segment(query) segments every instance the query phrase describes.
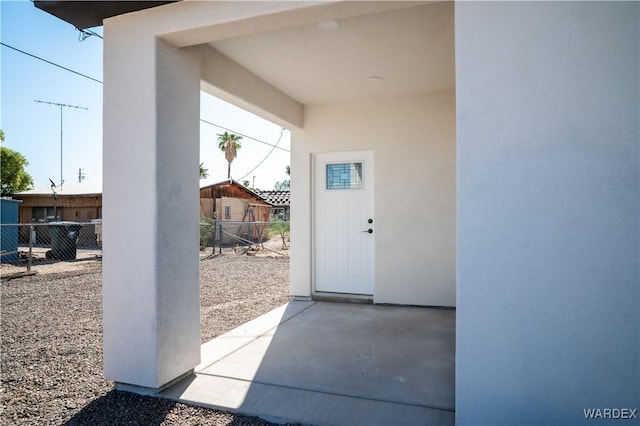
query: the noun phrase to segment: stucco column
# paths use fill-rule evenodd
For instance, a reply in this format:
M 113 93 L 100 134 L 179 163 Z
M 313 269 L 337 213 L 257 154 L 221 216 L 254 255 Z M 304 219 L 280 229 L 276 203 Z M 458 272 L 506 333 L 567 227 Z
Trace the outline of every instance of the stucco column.
M 103 254 L 104 370 L 106 378 L 121 384 L 144 388 L 157 389 L 190 372 L 199 362 L 200 333 L 199 318 L 198 221 L 199 106 L 200 58 L 198 49 L 177 49 L 145 32 L 145 28 L 128 24 L 125 16 L 105 21 L 104 60 L 104 126 L 103 183 L 104 215 Z

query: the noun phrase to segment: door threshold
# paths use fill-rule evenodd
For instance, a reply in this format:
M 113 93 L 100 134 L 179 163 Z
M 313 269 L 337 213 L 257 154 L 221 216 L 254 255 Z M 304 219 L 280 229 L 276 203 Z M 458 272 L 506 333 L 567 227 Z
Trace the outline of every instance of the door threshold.
M 312 295 L 311 299 L 315 301 L 328 302 L 349 303 L 366 304 L 373 304 L 373 295 L 351 294 L 341 293 L 321 292 L 317 292 Z

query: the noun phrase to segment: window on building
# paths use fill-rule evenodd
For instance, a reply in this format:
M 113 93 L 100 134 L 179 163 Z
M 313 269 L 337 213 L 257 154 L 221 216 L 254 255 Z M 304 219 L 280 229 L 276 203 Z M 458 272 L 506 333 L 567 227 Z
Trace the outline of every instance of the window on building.
M 61 220 L 62 209 L 60 208 L 57 209 L 52 207 L 32 207 L 32 222 L 49 222 L 54 221 Z
M 285 208 L 275 207 L 273 209 L 273 219 L 276 220 L 285 220 Z
M 41 207 L 33 207 L 32 210 L 32 221 L 37 222 L 44 222 L 47 216 L 46 209 L 47 208 Z
M 231 217 L 231 206 L 225 206 L 224 209 L 224 215 L 225 219 L 230 219 Z

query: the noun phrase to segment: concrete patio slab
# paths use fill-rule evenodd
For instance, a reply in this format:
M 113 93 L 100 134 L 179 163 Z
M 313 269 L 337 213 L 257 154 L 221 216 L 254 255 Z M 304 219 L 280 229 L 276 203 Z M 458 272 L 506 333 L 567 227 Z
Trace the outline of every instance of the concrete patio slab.
M 195 369 L 196 372 L 201 371 L 215 362 L 223 358 L 246 345 L 259 337 L 264 335 L 273 334 L 279 325 L 314 304 L 314 302 L 306 301 L 293 301 L 269 312 L 230 331 L 208 342 L 204 343 L 201 347 L 201 362 Z
M 455 420 L 454 406 L 455 310 L 294 301 L 203 345 L 203 361 L 194 375 L 163 392 L 162 397 L 188 403 L 275 419 L 310 424 L 414 424 L 453 425 Z

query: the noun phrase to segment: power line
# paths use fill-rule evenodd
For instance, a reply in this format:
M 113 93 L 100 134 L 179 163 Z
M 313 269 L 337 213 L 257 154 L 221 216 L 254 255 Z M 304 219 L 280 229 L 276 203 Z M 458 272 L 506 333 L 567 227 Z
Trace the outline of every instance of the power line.
M 47 60 L 35 55 L 16 48 L 7 44 L 0 42 L 1 45 L 26 55 L 62 69 L 67 71 L 78 75 L 96 82 L 102 84 L 104 83 L 101 81 L 81 73 L 58 64 Z M 239 135 L 245 138 L 250 139 L 269 146 L 274 147 L 281 150 L 286 152 L 290 152 L 290 150 L 286 149 L 253 137 L 249 136 L 228 128 L 212 122 L 200 118 L 200 122 L 201 121 L 214 126 L 222 129 Z
M 287 152 L 291 152 L 288 149 L 280 147 L 277 146 L 277 142 L 275 145 L 264 141 L 241 133 L 236 131 L 217 124 L 211 122 L 204 119 L 200 118 L 200 122 L 201 121 L 214 126 L 238 135 L 243 137 L 244 138 L 250 139 L 258 142 L 281 150 Z M 281 132 L 281 136 L 282 138 L 282 134 Z M 279 138 L 278 143 L 280 140 Z
M 252 169 L 247 173 L 245 175 L 238 179 L 238 181 L 240 181 L 257 169 L 273 152 L 277 147 L 278 144 L 281 140 L 285 129 L 283 128 L 282 127 L 280 135 L 276 143 L 272 148 L 268 154 Z
M 70 72 L 91 80 L 101 84 L 103 82 L 94 78 L 73 70 L 63 66 L 47 60 L 35 55 L 29 53 L 6 44 L 2 42 L 0 42 L 1 45 L 21 53 L 49 64 Z

